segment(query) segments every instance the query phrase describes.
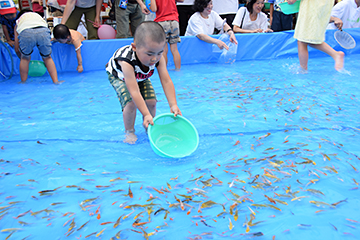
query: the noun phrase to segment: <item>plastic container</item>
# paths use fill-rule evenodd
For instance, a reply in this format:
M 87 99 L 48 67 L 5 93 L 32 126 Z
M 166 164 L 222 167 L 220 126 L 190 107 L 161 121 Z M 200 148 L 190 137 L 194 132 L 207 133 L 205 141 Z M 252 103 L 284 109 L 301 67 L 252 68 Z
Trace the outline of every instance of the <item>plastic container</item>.
M 47 70 L 45 65 L 43 61 L 35 60 L 31 60 L 29 64 L 29 68 L 28 75 L 32 77 L 36 77 L 43 76 Z
M 335 40 L 344 48 L 347 49 L 351 49 L 355 47 L 356 45 L 356 43 L 354 39 L 351 35 L 346 32 L 342 30 L 339 30 L 335 32 L 334 35 Z
M 300 2 L 300 0 L 296 1 L 293 5 L 292 3 L 291 5 L 286 2 L 280 3 L 279 5 L 281 9 L 281 11 L 285 14 L 291 14 L 299 12 Z
M 196 129 L 192 123 L 184 117 L 180 116 L 174 117 L 174 113 L 167 113 L 156 116 L 153 120 L 155 125 L 149 125 L 148 130 L 148 134 L 151 146 L 154 152 L 160 156 L 164 157 L 175 158 L 180 158 L 191 155 L 197 148 L 199 143 L 199 138 L 198 133 Z

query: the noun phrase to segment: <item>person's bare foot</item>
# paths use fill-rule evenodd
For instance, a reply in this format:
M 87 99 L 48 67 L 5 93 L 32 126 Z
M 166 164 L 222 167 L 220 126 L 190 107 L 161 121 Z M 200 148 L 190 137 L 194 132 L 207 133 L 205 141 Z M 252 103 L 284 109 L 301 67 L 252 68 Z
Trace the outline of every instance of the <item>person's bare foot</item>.
M 335 70 L 339 71 L 339 70 L 343 69 L 344 65 L 344 53 L 340 51 L 339 50 L 334 58 L 335 62 Z
M 122 141 L 125 143 L 131 144 L 135 144 L 137 140 L 137 137 L 134 132 L 136 131 L 134 130 L 126 130 L 125 133 L 125 139 Z

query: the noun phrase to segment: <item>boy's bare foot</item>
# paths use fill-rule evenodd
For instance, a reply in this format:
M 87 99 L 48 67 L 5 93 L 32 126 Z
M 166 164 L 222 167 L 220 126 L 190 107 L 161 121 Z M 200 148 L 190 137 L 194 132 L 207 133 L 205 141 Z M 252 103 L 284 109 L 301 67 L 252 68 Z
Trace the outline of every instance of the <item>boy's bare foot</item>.
M 123 142 L 126 143 L 131 144 L 135 144 L 137 140 L 137 137 L 134 132 L 136 131 L 134 130 L 126 130 L 125 133 L 125 138 Z
M 334 58 L 335 62 L 335 70 L 339 71 L 339 70 L 343 69 L 344 65 L 344 53 L 340 51 L 339 50 Z

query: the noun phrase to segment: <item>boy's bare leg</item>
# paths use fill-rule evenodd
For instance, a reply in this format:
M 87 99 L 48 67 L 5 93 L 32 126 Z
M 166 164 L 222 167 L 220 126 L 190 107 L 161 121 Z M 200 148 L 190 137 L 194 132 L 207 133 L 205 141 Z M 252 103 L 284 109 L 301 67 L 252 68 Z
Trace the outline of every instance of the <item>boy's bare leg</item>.
M 181 58 L 180 54 L 178 50 L 177 43 L 173 43 L 175 44 L 170 44 L 170 50 L 173 56 L 175 66 L 175 70 L 180 70 L 181 66 Z
M 31 58 L 31 56 L 27 56 L 21 55 L 20 63 L 19 67 L 21 80 L 22 83 L 25 83 L 28 77 L 29 65 Z
M 310 46 L 323 52 L 329 55 L 334 59 L 335 63 L 335 69 L 338 71 L 342 69 L 344 65 L 344 53 L 340 51 L 336 51 L 326 43 L 324 42 L 320 44 L 310 44 Z
M 308 47 L 307 49 L 308 44 L 304 42 L 298 41 L 298 56 L 301 68 L 304 70 L 307 70 L 308 68 L 308 60 L 309 56 L 308 51 Z
M 149 99 L 145 101 L 149 111 L 153 118 L 155 117 L 156 113 L 156 99 Z
M 136 111 L 137 109 L 135 104 L 131 100 L 125 107 L 123 111 L 123 118 L 125 129 L 125 137 L 124 142 L 127 143 L 131 144 L 135 144 L 137 140 L 137 136 L 135 135 L 135 131 L 134 127 L 136 116 Z
M 43 60 L 47 69 L 54 84 L 59 84 L 57 73 L 57 70 L 54 62 L 52 58 L 51 57 L 51 56 L 47 57 L 43 57 Z

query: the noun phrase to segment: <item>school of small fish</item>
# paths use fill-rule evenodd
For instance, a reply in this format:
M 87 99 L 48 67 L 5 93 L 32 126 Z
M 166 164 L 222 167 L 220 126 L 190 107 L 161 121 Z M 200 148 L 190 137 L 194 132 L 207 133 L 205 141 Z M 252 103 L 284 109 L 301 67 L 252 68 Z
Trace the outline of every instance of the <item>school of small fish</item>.
M 286 81 L 282 89 L 274 87 L 264 78 L 250 76 L 251 80 L 233 78 L 208 91 L 218 96 L 229 97 L 231 105 L 224 107 L 224 111 L 231 111 L 239 113 L 227 127 L 221 129 L 217 136 L 204 137 L 200 131 L 200 139 L 216 145 L 209 147 L 212 155 L 204 155 L 204 159 L 198 159 L 197 154 L 202 155 L 201 145 L 186 164 L 190 166 L 187 172 L 181 172 L 169 178 L 159 176 L 155 184 L 150 184 L 145 176 L 135 176 L 118 162 L 109 167 L 114 171 L 96 172 L 85 163 L 74 162 L 68 164 L 60 159 L 61 154 L 67 154 L 66 149 L 59 152 L 59 160 L 49 162 L 45 159 L 33 159 L 30 152 L 27 157 L 15 160 L 0 157 L 0 181 L 7 187 L 0 187 L 0 239 L 38 239 L 47 234 L 55 234 L 54 239 L 217 239 L 225 238 L 242 239 L 281 239 L 296 236 L 301 232 L 320 227 L 341 239 L 346 236 L 358 238 L 360 230 L 360 215 L 352 213 L 347 207 L 350 203 L 359 205 L 359 184 L 360 152 L 349 146 L 346 137 L 359 141 L 360 129 L 356 126 L 349 126 L 342 132 L 329 128 L 325 129 L 316 123 L 317 119 L 342 118 L 342 111 L 346 111 L 347 105 L 326 107 L 326 103 L 314 100 L 311 105 L 303 105 L 306 92 L 303 86 L 295 86 Z M 359 106 L 359 100 L 355 94 L 348 95 L 333 91 L 334 98 L 352 98 L 355 105 Z M 34 146 L 51 152 L 51 142 L 41 139 Z M 49 188 L 48 181 L 54 181 L 58 176 L 69 183 Z M 182 97 L 192 87 L 185 85 L 177 94 Z M 4 142 L 0 152 L 12 151 L 11 145 Z M 263 126 L 256 129 L 250 128 L 255 122 Z M 339 140 L 338 134 L 345 134 L 343 140 Z M 162 159 L 154 155 L 152 162 Z M 250 108 L 251 104 L 259 106 L 255 110 Z M 267 99 L 257 104 L 257 99 Z M 146 142 L 143 147 L 151 148 Z M 199 98 L 199 105 L 204 100 Z

